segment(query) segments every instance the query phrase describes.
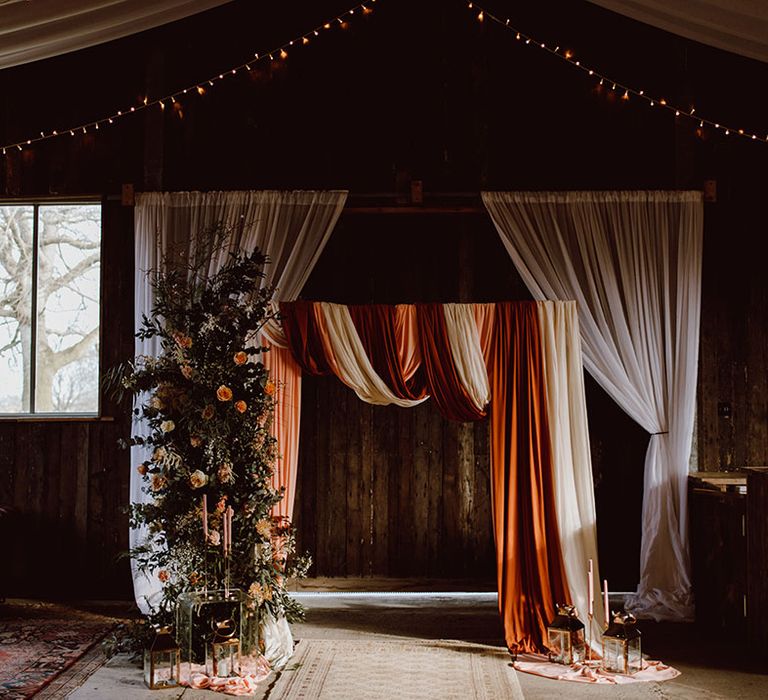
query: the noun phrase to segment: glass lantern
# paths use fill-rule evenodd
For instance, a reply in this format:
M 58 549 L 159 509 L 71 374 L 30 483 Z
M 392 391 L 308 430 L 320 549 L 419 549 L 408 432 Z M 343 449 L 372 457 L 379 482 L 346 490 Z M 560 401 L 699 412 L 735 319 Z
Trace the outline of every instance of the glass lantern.
M 584 624 L 579 620 L 576 608 L 571 605 L 557 605 L 557 614 L 552 622 L 547 626 L 547 646 L 549 650 L 549 658 L 551 662 L 569 665 L 582 662 L 585 657 Z
M 168 627 L 162 627 L 157 629 L 151 643 L 144 649 L 144 679 L 147 686 L 151 689 L 159 689 L 175 687 L 179 685 L 180 671 L 180 651 L 179 646 Z
M 220 621 L 212 621 L 213 631 L 210 642 L 207 647 L 206 654 L 206 671 L 209 676 L 226 678 L 240 675 L 241 662 L 240 655 L 240 640 L 237 636 L 237 625 L 232 618 Z
M 631 675 L 641 670 L 642 666 L 641 643 L 641 635 L 635 624 L 636 620 L 633 615 L 626 613 L 614 613 L 612 621 L 608 628 L 603 633 L 603 657 L 602 668 L 607 671 L 620 674 Z

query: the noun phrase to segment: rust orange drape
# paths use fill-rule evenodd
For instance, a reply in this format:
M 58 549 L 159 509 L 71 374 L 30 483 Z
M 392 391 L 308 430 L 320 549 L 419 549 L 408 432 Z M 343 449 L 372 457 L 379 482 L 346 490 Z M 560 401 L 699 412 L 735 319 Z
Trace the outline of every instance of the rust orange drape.
M 570 602 L 560 547 L 554 499 L 552 462 L 538 318 L 535 302 L 520 303 L 497 303 L 489 367 L 492 394 L 491 431 L 492 502 L 497 562 L 497 578 L 500 612 L 509 649 L 520 652 L 540 651 L 546 638 L 546 626 L 555 614 L 555 603 Z
M 551 451 L 538 316 L 535 301 L 487 305 L 477 317 L 491 388 L 491 436 L 492 500 L 500 613 L 508 647 L 515 652 L 543 651 L 547 624 L 555 614 L 555 603 L 570 602 L 560 545 L 555 508 Z M 373 367 L 394 392 L 404 398 L 423 397 L 423 387 L 404 380 L 403 355 L 419 352 L 426 389 L 446 417 L 455 420 L 476 420 L 486 415 L 475 407 L 461 381 L 454 363 L 441 304 L 420 304 L 416 308 L 417 348 L 405 348 L 394 339 L 395 307 L 375 306 L 349 307 L 353 322 Z M 280 304 L 284 331 L 296 360 L 308 374 L 331 374 L 335 364 L 322 339 L 327 330 L 319 328 L 311 301 Z

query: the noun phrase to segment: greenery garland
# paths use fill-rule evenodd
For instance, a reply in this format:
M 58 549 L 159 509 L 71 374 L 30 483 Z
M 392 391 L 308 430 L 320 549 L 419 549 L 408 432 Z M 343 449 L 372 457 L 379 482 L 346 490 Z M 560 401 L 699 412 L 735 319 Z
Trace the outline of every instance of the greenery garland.
M 162 584 L 162 598 L 152 606 L 148 621 L 154 625 L 172 624 L 177 598 L 181 592 L 224 587 L 223 523 L 225 510 L 233 507 L 233 542 L 229 561 L 230 585 L 250 594 L 252 610 L 262 606 L 274 616 L 285 615 L 290 621 L 303 618 L 304 609 L 285 591 L 286 578 L 306 575 L 310 562 L 309 556 L 295 556 L 295 534 L 290 524 L 271 517 L 271 509 L 285 494 L 272 485 L 278 446 L 270 431 L 274 411 L 276 387 L 261 359 L 262 348 L 256 345 L 259 331 L 271 317 L 269 302 L 273 290 L 263 285 L 265 256 L 257 250 L 249 254 L 236 252 L 218 272 L 208 277 L 195 268 L 174 269 L 154 274 L 154 304 L 150 317 L 144 316 L 137 338 L 159 338 L 162 351 L 158 357 L 140 357 L 112 374 L 112 382 L 118 381 L 135 396 L 134 413 L 141 418 L 147 433 L 132 437 L 129 444 L 145 447 L 147 458 L 137 467 L 144 480 L 143 491 L 153 497 L 150 503 L 130 505 L 130 527 L 146 526 L 150 537 L 129 552 L 137 569 L 144 574 L 157 577 Z M 203 532 L 203 494 L 207 500 L 207 542 Z

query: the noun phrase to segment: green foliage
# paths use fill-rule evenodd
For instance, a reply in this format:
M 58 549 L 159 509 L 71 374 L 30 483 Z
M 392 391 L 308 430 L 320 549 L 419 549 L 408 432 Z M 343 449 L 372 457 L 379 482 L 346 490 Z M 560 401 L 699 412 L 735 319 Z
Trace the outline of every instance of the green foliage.
M 121 372 L 120 384 L 137 398 L 134 413 L 142 419 L 145 434 L 133 436 L 129 444 L 145 447 L 146 460 L 138 467 L 152 502 L 130 506 L 129 517 L 131 527 L 147 526 L 151 541 L 130 551 L 138 570 L 163 581 L 163 596 L 150 613 L 151 624 L 172 624 L 176 600 L 183 591 L 222 587 L 225 565 L 222 546 L 223 509 L 232 506 L 234 538 L 229 568 L 231 585 L 252 594 L 255 606 L 265 606 L 273 615 L 286 614 L 290 619 L 302 616 L 302 610 L 285 592 L 285 578 L 306 574 L 310 558 L 293 556 L 295 540 L 290 524 L 271 518 L 271 508 L 283 498 L 283 492 L 274 488 L 272 479 L 279 448 L 270 433 L 276 390 L 261 359 L 262 348 L 254 346 L 258 332 L 269 319 L 272 290 L 262 285 L 265 258 L 258 250 L 250 254 L 234 253 L 219 272 L 207 278 L 196 269 L 173 269 L 154 278 L 155 303 L 150 316 L 144 318 L 137 338 L 158 338 L 162 349 L 159 358 L 139 357 Z M 202 525 L 202 495 L 207 495 L 209 537 L 205 542 Z M 115 376 L 110 377 L 112 387 L 118 383 Z

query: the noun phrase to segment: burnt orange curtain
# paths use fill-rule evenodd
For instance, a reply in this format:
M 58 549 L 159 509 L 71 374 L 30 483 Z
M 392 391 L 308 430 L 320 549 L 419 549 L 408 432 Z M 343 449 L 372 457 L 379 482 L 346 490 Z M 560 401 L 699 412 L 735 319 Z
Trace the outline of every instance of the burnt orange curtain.
M 374 369 L 395 395 L 402 399 L 417 400 L 423 398 L 426 394 L 423 372 L 420 367 L 411 378 L 406 379 L 403 363 L 404 359 L 399 351 L 395 328 L 397 307 L 388 305 L 352 305 L 348 308 L 356 329 L 366 353 Z
M 487 413 L 477 409 L 457 374 L 451 351 L 445 323 L 445 318 L 442 304 L 417 304 L 418 333 L 423 366 L 427 382 L 427 390 L 434 399 L 443 415 L 452 420 L 461 421 L 473 421 L 484 417 Z
M 553 477 L 539 326 L 535 302 L 497 303 L 489 371 L 492 390 L 491 437 L 492 499 L 500 613 L 502 617 L 507 645 L 514 652 L 541 651 L 546 639 L 546 626 L 555 615 L 555 603 L 570 602 L 567 583 L 560 548 L 554 498 Z

